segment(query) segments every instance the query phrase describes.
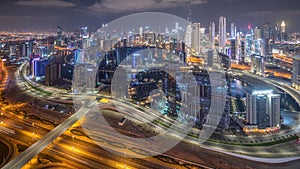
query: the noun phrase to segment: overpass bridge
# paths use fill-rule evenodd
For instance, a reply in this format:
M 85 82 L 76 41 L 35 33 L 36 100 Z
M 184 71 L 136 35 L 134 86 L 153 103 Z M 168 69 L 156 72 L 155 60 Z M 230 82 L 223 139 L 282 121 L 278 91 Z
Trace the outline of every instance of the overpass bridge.
M 83 106 L 75 113 L 66 120 L 44 136 L 44 137 L 35 143 L 24 151 L 15 158 L 5 165 L 2 169 L 12 169 L 21 168 L 30 160 L 35 156 L 38 154 L 50 144 L 58 137 L 61 135 L 81 118 L 90 111 L 90 107 L 92 107 L 96 103 L 94 100 L 93 102 L 89 104 L 86 102 L 85 106 Z

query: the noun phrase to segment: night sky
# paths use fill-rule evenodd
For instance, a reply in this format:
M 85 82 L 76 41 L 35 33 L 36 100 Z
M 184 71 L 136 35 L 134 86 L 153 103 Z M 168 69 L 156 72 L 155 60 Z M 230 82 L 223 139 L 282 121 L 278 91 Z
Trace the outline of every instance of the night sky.
M 0 30 L 12 31 L 13 30 L 46 30 L 50 29 L 55 30 L 57 25 L 61 25 L 65 30 L 72 31 L 82 26 L 88 26 L 95 29 L 100 26 L 105 22 L 109 22 L 122 16 L 138 12 L 148 11 L 157 12 L 163 12 L 176 15 L 185 19 L 188 17 L 188 9 L 185 0 L 16 0 L 14 1 L 0 0 Z M 288 32 L 300 32 L 300 0 L 192 0 L 192 22 L 201 22 L 201 27 L 208 27 L 209 21 L 214 21 L 217 25 L 219 16 L 224 16 L 227 18 L 228 28 L 230 22 L 235 22 L 239 27 L 246 28 L 248 24 L 255 25 L 260 25 L 265 22 L 269 22 L 274 24 L 283 20 L 286 22 Z

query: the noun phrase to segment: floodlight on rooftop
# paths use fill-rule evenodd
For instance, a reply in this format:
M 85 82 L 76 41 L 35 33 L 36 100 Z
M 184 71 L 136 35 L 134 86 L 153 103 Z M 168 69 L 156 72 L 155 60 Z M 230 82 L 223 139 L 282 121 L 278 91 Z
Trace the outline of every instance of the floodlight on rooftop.
M 272 94 L 273 92 L 273 90 L 254 90 L 252 93 L 252 95 L 261 95 Z

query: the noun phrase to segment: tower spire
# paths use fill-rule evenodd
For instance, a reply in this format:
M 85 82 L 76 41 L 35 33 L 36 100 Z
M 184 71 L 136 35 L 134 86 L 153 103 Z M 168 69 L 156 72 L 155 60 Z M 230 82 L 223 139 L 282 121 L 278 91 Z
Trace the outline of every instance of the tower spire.
M 186 3 L 188 10 L 188 22 L 192 23 L 190 22 L 192 22 L 191 19 L 192 13 L 191 4 L 191 0 L 187 0 L 189 1 L 186 1 Z

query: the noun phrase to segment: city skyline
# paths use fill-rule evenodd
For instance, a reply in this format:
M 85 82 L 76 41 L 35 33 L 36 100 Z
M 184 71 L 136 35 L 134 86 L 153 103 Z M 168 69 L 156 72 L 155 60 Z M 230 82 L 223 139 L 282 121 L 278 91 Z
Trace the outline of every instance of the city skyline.
M 6 169 L 17 168 L 115 168 L 147 169 L 176 168 L 251 168 L 267 169 L 300 168 L 300 28 L 297 17 L 300 13 L 295 0 L 256 0 L 250 1 L 240 0 L 36 0 L 0 1 L 0 108 L 0 168 Z
M 140 1 L 132 0 L 119 1 L 115 0 L 111 1 L 98 1 L 94 0 L 84 1 L 81 0 L 77 1 L 73 0 L 65 1 L 61 0 L 49 1 L 45 0 L 39 1 L 33 0 L 23 1 L 11 1 L 1 2 L 0 13 L 0 18 L 2 22 L 0 29 L 6 31 L 19 30 L 39 30 L 56 29 L 56 25 L 61 25 L 66 31 L 72 31 L 83 26 L 88 26 L 95 29 L 99 27 L 104 23 L 110 22 L 122 16 L 138 12 L 144 12 L 149 11 L 169 13 L 187 19 L 189 14 L 187 0 L 144 0 Z M 210 22 L 217 22 L 220 16 L 226 17 L 229 23 L 234 22 L 240 28 L 247 28 L 249 24 L 252 26 L 259 26 L 266 22 L 273 24 L 280 23 L 284 20 L 287 28 L 286 32 L 298 32 L 300 29 L 300 24 L 297 22 L 300 12 L 297 8 L 297 0 L 282 1 L 284 0 L 249 1 L 241 0 L 242 1 L 232 0 L 192 0 L 190 5 L 192 22 L 200 22 L 203 27 L 208 27 Z M 230 25 L 227 23 L 227 30 L 228 29 Z

